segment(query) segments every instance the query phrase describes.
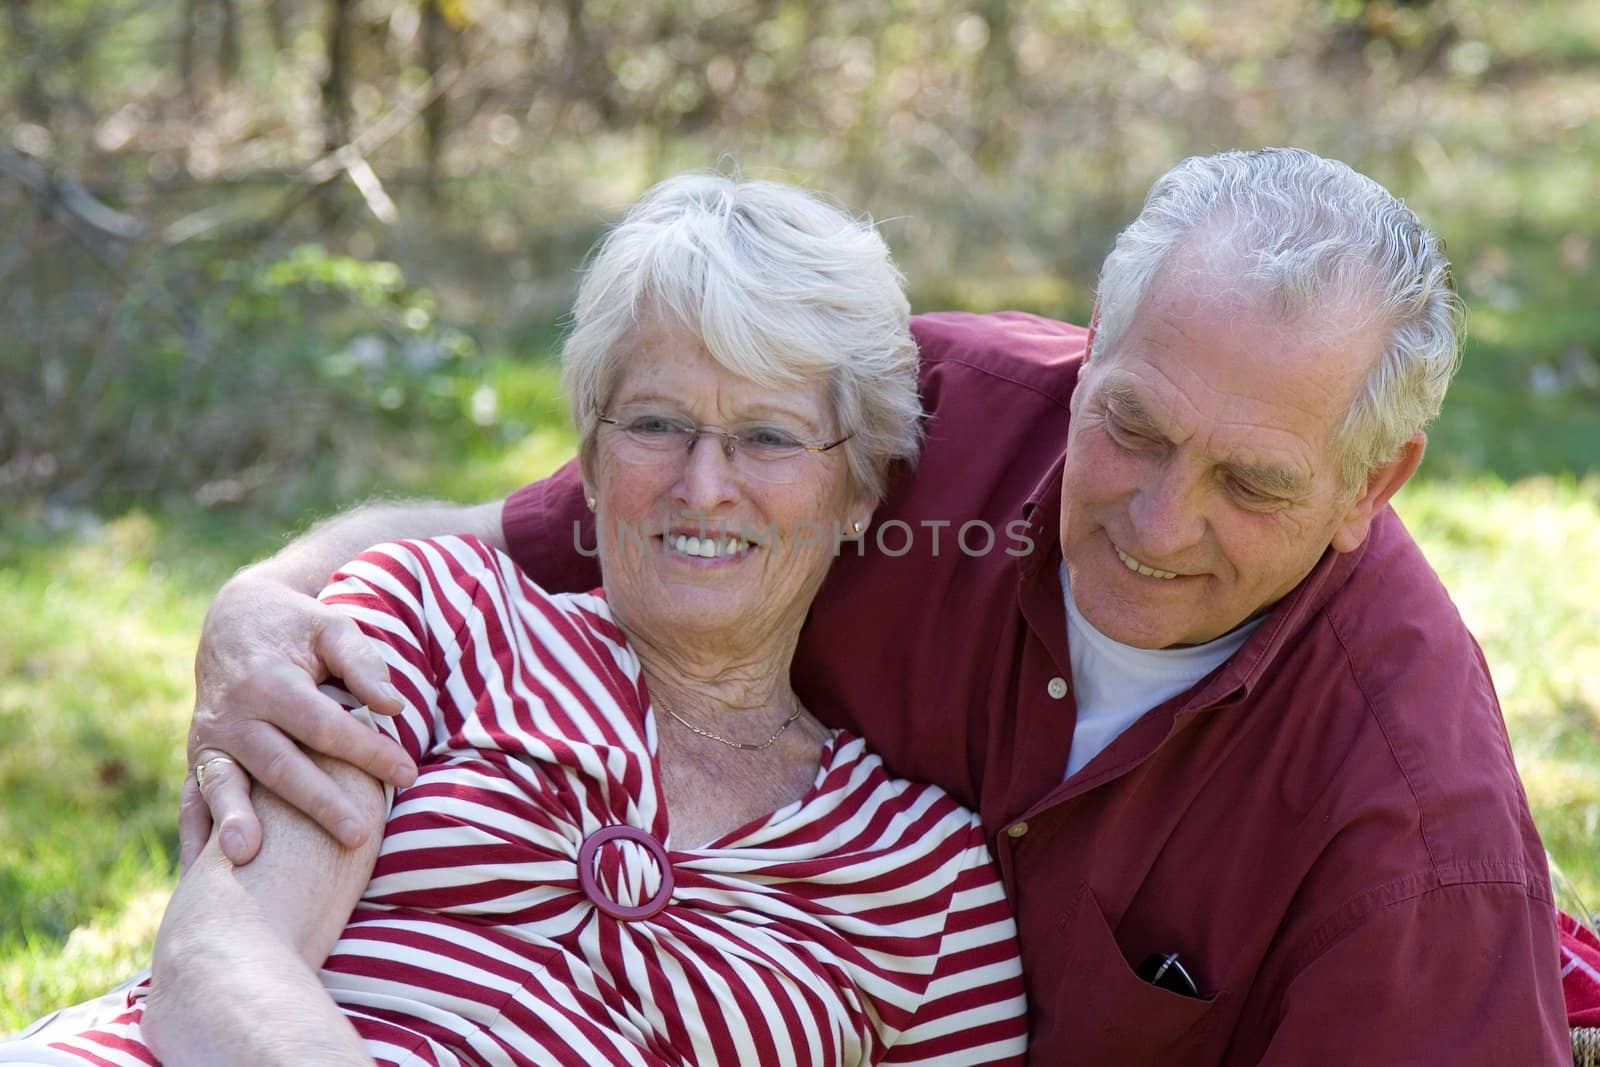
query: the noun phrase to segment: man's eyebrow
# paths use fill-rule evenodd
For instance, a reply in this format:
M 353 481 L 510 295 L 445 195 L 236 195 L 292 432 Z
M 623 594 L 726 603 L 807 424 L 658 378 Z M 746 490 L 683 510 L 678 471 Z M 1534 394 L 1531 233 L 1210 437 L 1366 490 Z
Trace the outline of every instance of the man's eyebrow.
M 1104 402 L 1107 407 L 1114 409 L 1119 417 L 1134 428 L 1149 431 L 1154 434 L 1159 434 L 1159 428 L 1155 420 L 1142 405 L 1134 391 L 1125 385 L 1113 383 L 1106 386 L 1104 393 Z
M 1230 473 L 1261 492 L 1286 498 L 1300 498 L 1310 492 L 1310 484 L 1302 474 L 1280 465 L 1239 460 L 1222 463 Z M 1110 383 L 1103 390 L 1103 403 L 1131 428 L 1155 437 L 1164 437 L 1163 431 L 1141 402 L 1133 389 L 1122 383 Z
M 1309 492 L 1310 487 L 1306 479 L 1299 473 L 1284 467 L 1271 464 L 1243 462 L 1230 462 L 1225 465 L 1230 472 L 1256 489 L 1282 497 L 1299 497 Z

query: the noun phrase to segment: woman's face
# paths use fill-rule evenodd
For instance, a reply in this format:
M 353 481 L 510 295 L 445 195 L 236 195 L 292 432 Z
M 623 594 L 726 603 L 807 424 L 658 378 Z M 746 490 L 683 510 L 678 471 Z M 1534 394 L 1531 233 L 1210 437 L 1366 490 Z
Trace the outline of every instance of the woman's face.
M 650 324 L 635 333 L 626 366 L 603 415 L 623 425 L 598 425 L 593 481 L 604 588 L 615 613 L 632 634 L 658 645 L 691 642 L 731 654 L 794 638 L 834 556 L 837 537 L 871 510 L 853 494 L 842 448 L 763 460 L 755 447 L 737 446 L 730 460 L 722 438 L 707 432 L 692 445 L 661 430 L 694 425 L 734 432 L 753 442 L 796 440 L 811 446 L 833 442 L 840 436 L 822 381 L 773 390 L 734 375 L 711 359 L 694 333 L 676 325 Z

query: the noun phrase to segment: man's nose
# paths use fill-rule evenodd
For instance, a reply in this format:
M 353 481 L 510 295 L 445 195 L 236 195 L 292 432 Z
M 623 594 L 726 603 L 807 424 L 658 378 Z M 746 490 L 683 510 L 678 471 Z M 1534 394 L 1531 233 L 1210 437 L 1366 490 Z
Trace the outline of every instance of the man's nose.
M 1130 516 L 1139 544 L 1133 548 L 1151 558 L 1143 561 L 1158 566 L 1171 565 L 1202 539 L 1206 523 L 1202 507 L 1202 488 L 1195 473 L 1173 466 L 1164 468 L 1148 482 L 1137 489 L 1131 501 Z

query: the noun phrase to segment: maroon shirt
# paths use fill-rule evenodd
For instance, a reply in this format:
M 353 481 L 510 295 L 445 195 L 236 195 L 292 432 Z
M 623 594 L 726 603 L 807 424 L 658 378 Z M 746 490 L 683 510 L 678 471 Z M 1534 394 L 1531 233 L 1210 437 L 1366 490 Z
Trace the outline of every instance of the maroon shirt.
M 812 608 L 792 672 L 797 690 L 823 720 L 861 732 L 899 775 L 937 783 L 982 814 L 1018 914 L 1031 1017 L 1030 1063 L 1045 1065 L 1349 1064 L 1508 1065 L 1570 1064 L 1548 874 L 1484 660 L 1441 585 L 1394 513 L 1386 509 L 1358 552 L 1328 553 L 1228 662 L 1187 692 L 1149 711 L 1070 780 L 1062 781 L 1075 721 L 1058 546 L 1061 458 L 1084 332 L 1068 325 L 1009 312 L 1001 315 L 934 314 L 916 318 L 928 439 L 915 477 L 898 476 L 860 551 L 847 543 Z M 574 523 L 594 542 L 572 466 L 511 496 L 502 523 L 514 556 L 547 588 L 584 589 L 599 583 L 594 561 L 574 551 Z M 1203 994 L 1190 999 L 1140 981 L 1133 968 L 1155 952 L 1177 952 Z

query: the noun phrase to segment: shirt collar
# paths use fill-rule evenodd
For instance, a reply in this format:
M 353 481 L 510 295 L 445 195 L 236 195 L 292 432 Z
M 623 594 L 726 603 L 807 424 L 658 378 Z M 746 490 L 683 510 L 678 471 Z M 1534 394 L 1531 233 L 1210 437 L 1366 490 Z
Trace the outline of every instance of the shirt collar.
M 1309 574 L 1288 594 L 1273 606 L 1254 634 L 1211 681 L 1188 700 L 1183 711 L 1197 710 L 1227 700 L 1236 692 L 1247 697 L 1274 662 L 1287 643 L 1316 617 L 1346 583 L 1366 553 L 1368 543 L 1364 543 L 1349 554 L 1328 548 Z
M 1032 578 L 1044 572 L 1054 578 L 1055 568 L 1060 560 L 1060 513 L 1062 494 L 1062 481 L 1065 459 L 1064 452 L 1030 493 L 1023 505 L 1022 513 L 1029 526 L 1029 532 L 1035 543 L 1033 551 L 1019 558 L 1019 568 L 1024 578 Z

